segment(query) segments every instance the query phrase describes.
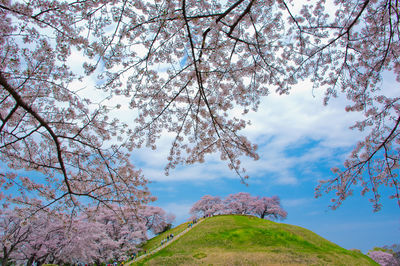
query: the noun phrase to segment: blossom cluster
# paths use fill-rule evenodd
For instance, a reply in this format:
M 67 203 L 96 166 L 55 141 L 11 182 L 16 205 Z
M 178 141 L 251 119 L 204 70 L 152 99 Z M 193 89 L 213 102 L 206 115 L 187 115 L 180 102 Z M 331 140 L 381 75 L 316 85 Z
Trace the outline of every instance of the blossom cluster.
M 172 214 L 168 214 L 159 207 L 149 206 L 134 210 L 127 208 L 122 208 L 121 212 L 116 212 L 120 207 L 113 205 L 114 209 L 104 208 L 90 208 L 81 214 L 72 216 L 58 211 L 49 209 L 32 214 L 32 210 L 15 208 L 3 210 L 0 214 L 0 260 L 3 266 L 11 263 L 32 265 L 33 262 L 40 264 L 47 263 L 55 263 L 61 265 L 81 262 L 100 265 L 111 260 L 117 261 L 126 260 L 133 252 L 137 252 L 141 243 L 147 239 L 148 231 L 158 233 L 169 227 L 174 218 Z
M 367 255 L 382 266 L 400 266 L 400 261 L 396 259 L 393 255 L 387 252 L 386 252 L 378 250 L 374 251 L 370 251 Z
M 223 199 L 217 196 L 205 195 L 191 207 L 190 213 L 195 216 L 198 217 L 213 215 L 228 214 L 234 214 L 253 215 L 258 216 L 263 219 L 265 218 L 272 219 L 284 219 L 287 217 L 287 213 L 281 206 L 279 196 L 265 197 L 258 197 L 252 196 L 248 193 L 241 192 L 234 194 L 232 194 Z
M 2 188 L 18 187 L 18 195 L 9 192 L 3 199 L 9 203 L 29 205 L 38 209 L 53 204 L 78 208 L 87 202 L 136 204 L 150 201 L 145 179 L 128 158 L 130 152 L 145 145 L 155 149 L 157 139 L 166 132 L 174 136 L 166 167 L 166 174 L 180 163 L 191 164 L 204 161 L 208 154 L 215 153 L 245 182 L 248 177 L 240 164 L 242 155 L 258 160 L 257 147 L 241 131 L 251 123 L 243 116 L 251 110 L 257 111 L 262 97 L 273 91 L 287 95 L 296 83 L 306 79 L 312 81 L 315 89 L 322 89 L 326 91 L 325 103 L 342 92 L 351 102 L 345 109 L 350 112 L 361 112 L 366 118 L 354 122 L 353 129 L 367 132 L 365 139 L 356 146 L 342 167 L 335 169 L 332 177 L 320 183 L 316 190 L 316 197 L 325 192 L 334 192 L 334 209 L 352 194 L 354 185 L 361 185 L 363 194 L 370 193 L 376 211 L 380 208 L 380 186 L 391 187 L 391 197 L 400 203 L 399 157 L 400 131 L 400 98 L 392 91 L 382 90 L 383 73 L 390 73 L 400 80 L 399 10 L 397 1 L 334 1 L 328 10 L 326 0 L 314 0 L 297 7 L 295 1 L 259 0 L 215 1 L 208 0 L 130 1 L 109 0 L 65 1 L 54 0 L 6 1 L 0 3 L 0 159 L 6 166 L 0 173 Z M 133 123 L 128 125 L 109 114 L 121 107 L 120 98 L 127 101 L 124 107 Z M 41 178 L 20 178 L 20 169 L 41 172 Z M 32 205 L 28 195 L 32 192 L 37 200 Z M 90 86 L 88 96 L 81 91 Z M 106 95 L 97 100 L 96 95 Z

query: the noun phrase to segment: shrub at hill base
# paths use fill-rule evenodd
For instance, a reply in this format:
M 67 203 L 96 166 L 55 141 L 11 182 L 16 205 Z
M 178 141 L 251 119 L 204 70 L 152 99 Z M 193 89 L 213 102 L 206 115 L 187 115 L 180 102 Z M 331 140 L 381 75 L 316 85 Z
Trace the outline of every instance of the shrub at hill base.
M 378 263 L 383 266 L 400 266 L 400 262 L 393 256 L 393 254 L 384 251 L 378 250 L 373 250 L 375 251 L 370 251 L 368 254 L 368 256 Z

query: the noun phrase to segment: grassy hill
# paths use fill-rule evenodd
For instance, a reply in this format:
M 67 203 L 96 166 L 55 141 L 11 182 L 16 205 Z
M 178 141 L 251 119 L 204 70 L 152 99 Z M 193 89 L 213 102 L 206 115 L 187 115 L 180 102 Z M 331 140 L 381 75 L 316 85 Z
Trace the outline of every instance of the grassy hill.
M 233 215 L 225 215 L 208 218 L 165 248 L 132 265 L 378 265 L 368 257 L 358 252 L 346 250 L 308 230 L 297 226 L 273 222 L 254 217 Z M 187 228 L 187 224 L 183 224 L 148 241 L 143 248 L 150 250 L 156 247 L 165 236 L 171 233 L 177 234 Z

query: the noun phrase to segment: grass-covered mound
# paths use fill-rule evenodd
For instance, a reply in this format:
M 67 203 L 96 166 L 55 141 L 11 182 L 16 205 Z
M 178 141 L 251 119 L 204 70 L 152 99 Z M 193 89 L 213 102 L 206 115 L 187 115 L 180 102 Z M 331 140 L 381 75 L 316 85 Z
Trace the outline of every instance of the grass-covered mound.
M 208 218 L 200 224 L 192 229 L 169 246 L 150 256 L 138 262 L 137 265 L 286 265 L 294 264 L 299 265 L 378 265 L 368 257 L 358 252 L 346 250 L 308 230 L 297 226 L 273 222 L 254 217 L 233 215 L 225 215 Z M 165 234 L 152 238 L 144 247 L 149 250 L 159 244 Z M 171 229 L 175 234 L 187 227 L 185 223 L 176 228 Z M 170 234 L 169 230 L 165 235 Z

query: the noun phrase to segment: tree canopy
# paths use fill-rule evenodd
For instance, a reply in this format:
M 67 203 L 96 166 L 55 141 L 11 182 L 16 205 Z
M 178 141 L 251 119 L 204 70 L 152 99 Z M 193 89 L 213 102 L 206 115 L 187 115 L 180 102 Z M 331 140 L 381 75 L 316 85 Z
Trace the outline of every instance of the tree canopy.
M 49 209 L 42 211 L 30 216 L 29 221 L 24 218 L 33 211 L 26 208 L 17 208 L 4 210 L 0 214 L 0 262 L 4 265 L 26 263 L 30 265 L 35 262 L 41 265 L 45 263 L 70 264 L 81 262 L 99 265 L 111 261 L 127 260 L 135 252 L 141 250 L 140 246 L 148 237 L 149 230 L 156 233 L 161 231 L 174 220 L 174 217 L 158 207 L 150 206 L 142 206 L 137 213 L 128 207 L 123 209 L 124 217 L 117 215 L 111 208 L 103 206 L 97 209 L 93 208 L 88 209 L 86 213 L 82 213 L 73 217 L 65 213 Z
M 333 168 L 333 176 L 321 183 L 316 190 L 316 197 L 325 192 L 335 191 L 332 207 L 336 208 L 352 193 L 354 184 L 362 185 L 363 193 L 371 192 L 375 211 L 379 209 L 379 185 L 392 187 L 391 197 L 400 202 L 398 170 L 400 107 L 397 96 L 389 95 L 382 90 L 382 74 L 391 73 L 400 81 L 399 1 L 370 1 L 315 0 L 303 5 L 289 0 L 229 0 L 224 2 L 212 0 L 98 1 L 63 1 L 55 0 L 13 1 L 5 0 L 0 2 L 0 157 L 2 161 L 0 180 L 2 191 L 14 185 L 20 193 L 0 193 L 9 202 L 31 205 L 41 208 L 52 205 L 76 207 L 92 202 L 103 204 L 117 203 L 134 205 L 151 200 L 146 187 L 146 180 L 130 161 L 129 152 L 145 145 L 156 149 L 156 141 L 165 130 L 175 135 L 168 159 L 167 171 L 181 163 L 203 162 L 206 154 L 218 152 L 243 181 L 247 178 L 241 166 L 240 157 L 245 156 L 257 159 L 256 146 L 239 132 L 248 124 L 242 116 L 233 116 L 232 108 L 241 108 L 243 115 L 250 110 L 257 110 L 261 98 L 273 91 L 287 95 L 294 84 L 306 79 L 312 80 L 315 88 L 326 91 L 325 104 L 339 93 L 345 93 L 352 104 L 345 107 L 347 111 L 364 113 L 364 120 L 355 122 L 353 128 L 367 132 L 365 139 L 356 145 L 343 167 Z M 111 100 L 117 97 L 127 97 L 134 124 L 127 124 L 107 115 L 110 111 L 122 107 Z M 73 82 L 80 79 L 92 81 L 99 93 L 107 95 L 103 102 L 80 94 L 82 88 Z M 42 172 L 42 178 L 25 177 L 19 169 Z M 72 65 L 70 59 L 72 55 L 79 55 L 83 68 Z M 30 200 L 29 195 L 35 195 L 36 200 Z
M 257 197 L 245 192 L 241 192 L 229 195 L 223 199 L 217 196 L 205 195 L 198 201 L 194 203 L 189 212 L 194 216 L 191 218 L 200 218 L 204 216 L 227 214 L 232 214 L 253 215 L 258 216 L 262 219 L 266 218 L 271 219 L 285 219 L 287 216 L 287 212 L 282 208 L 279 196 L 265 197 Z

